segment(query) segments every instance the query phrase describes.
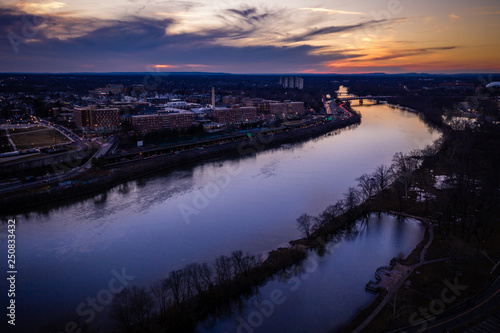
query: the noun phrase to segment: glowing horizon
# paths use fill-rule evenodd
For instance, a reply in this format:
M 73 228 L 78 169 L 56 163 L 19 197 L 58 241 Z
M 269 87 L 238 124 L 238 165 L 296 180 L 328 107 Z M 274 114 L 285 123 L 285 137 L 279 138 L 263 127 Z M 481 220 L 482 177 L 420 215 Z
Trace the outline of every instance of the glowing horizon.
M 484 0 L 472 2 L 447 0 L 438 2 L 428 0 L 340 1 L 330 5 L 315 5 L 305 0 L 291 0 L 284 4 L 276 1 L 265 4 L 236 1 L 229 4 L 225 2 L 192 1 L 116 0 L 104 3 L 93 0 L 48 0 L 43 2 L 31 0 L 21 2 L 8 0 L 0 5 L 1 25 L 0 72 L 144 72 L 152 68 L 156 71 L 180 70 L 187 71 L 198 70 L 237 73 L 351 73 L 376 72 L 395 73 L 416 72 L 441 73 L 500 72 L 500 42 L 496 33 L 499 29 L 500 3 L 495 0 Z

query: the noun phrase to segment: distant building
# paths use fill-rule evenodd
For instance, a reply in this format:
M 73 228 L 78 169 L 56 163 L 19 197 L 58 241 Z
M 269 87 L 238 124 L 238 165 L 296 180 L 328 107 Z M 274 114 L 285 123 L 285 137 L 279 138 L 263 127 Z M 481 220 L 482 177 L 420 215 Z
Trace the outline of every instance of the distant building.
M 215 108 L 213 111 L 213 116 L 216 122 L 227 124 L 237 124 L 241 123 L 254 122 L 258 120 L 257 109 L 256 107 L 234 107 L 230 108 Z
M 162 117 L 158 115 L 138 115 L 131 117 L 131 122 L 132 128 L 136 131 L 145 133 L 162 129 L 163 127 Z
M 212 115 L 213 111 L 211 108 L 203 108 L 199 107 L 201 108 L 192 108 L 191 111 L 195 113 L 198 118 L 204 118 L 210 115 Z
M 74 113 L 75 124 L 81 128 L 95 130 L 114 130 L 119 128 L 121 124 L 119 109 L 115 108 L 98 108 L 92 105 L 86 108 L 75 108 Z
M 257 108 L 258 113 L 266 115 L 270 114 L 270 104 L 273 103 L 279 103 L 279 101 L 267 100 L 265 100 L 261 98 L 248 98 L 243 100 L 244 105 L 247 106 L 252 106 Z
M 74 120 L 74 114 L 72 109 L 66 107 L 62 107 L 60 111 L 55 112 L 54 114 L 55 116 L 57 112 L 57 118 L 60 120 L 68 122 L 73 122 Z
M 299 115 L 304 114 L 305 110 L 304 106 L 304 102 L 296 102 L 287 101 L 280 103 L 269 103 L 270 113 L 273 115 L 283 119 L 285 118 L 298 116 Z
M 444 89 L 447 90 L 456 90 L 461 91 L 474 90 L 475 88 L 474 84 L 473 83 L 459 82 L 442 82 L 444 83 L 440 83 L 439 87 Z
M 196 113 L 190 111 L 174 112 L 158 111 L 158 115 L 162 118 L 162 128 L 174 130 L 179 129 L 186 129 L 193 125 L 193 121 Z
M 88 108 L 75 108 L 73 112 L 75 123 L 79 128 L 86 128 L 90 127 L 90 112 Z
M 181 113 L 186 111 L 186 110 L 178 108 L 168 107 L 163 107 L 159 110 L 157 110 L 158 115 L 159 114 L 176 113 Z
M 171 101 L 164 104 L 169 108 L 187 109 L 188 109 L 188 104 L 184 101 Z
M 155 104 L 164 104 L 169 102 L 170 101 L 169 96 L 159 95 L 157 95 L 153 97 L 147 97 L 146 100 L 148 103 Z
M 120 120 L 120 116 L 119 109 L 113 108 L 104 108 L 102 109 L 96 109 L 90 110 L 91 127 L 96 128 L 102 130 L 113 130 L 119 128 L 121 124 Z
M 283 119 L 288 117 L 288 108 L 286 103 L 273 103 L 271 104 L 270 105 L 270 113 L 273 115 Z
M 118 95 L 123 93 L 125 87 L 121 84 L 109 84 L 104 88 L 97 88 L 94 90 L 89 91 L 89 93 L 93 94 L 102 95 L 106 95 L 110 93 L 114 95 Z
M 190 96 L 189 96 L 184 99 L 187 103 L 199 103 L 197 104 L 204 103 L 210 103 L 211 99 L 211 95 L 209 94 L 195 94 Z
M 229 96 L 224 96 L 222 99 L 222 103 L 226 105 L 236 104 L 240 102 L 240 98 L 231 96 L 232 95 L 227 95 Z
M 293 89 L 294 88 L 302 90 L 304 85 L 304 81 L 302 77 L 284 76 L 286 77 L 280 77 L 280 83 L 283 87 L 284 88 L 289 88 Z

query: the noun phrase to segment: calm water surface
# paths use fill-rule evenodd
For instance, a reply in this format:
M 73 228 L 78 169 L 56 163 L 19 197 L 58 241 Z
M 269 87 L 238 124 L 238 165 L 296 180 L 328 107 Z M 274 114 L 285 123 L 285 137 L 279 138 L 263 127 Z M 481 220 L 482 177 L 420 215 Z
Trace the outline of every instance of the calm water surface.
M 211 261 L 217 256 L 239 249 L 257 254 L 265 253 L 299 237 L 294 220 L 303 213 L 318 214 L 327 206 L 337 201 L 362 173 L 371 173 L 378 164 L 390 164 L 394 152 L 406 152 L 430 144 L 441 134 L 430 129 L 414 114 L 383 105 L 356 107 L 362 113 L 362 123 L 335 135 L 327 135 L 307 142 L 261 152 L 254 156 L 205 163 L 200 165 L 142 179 L 118 186 L 91 199 L 82 200 L 49 209 L 16 216 L 17 264 L 18 271 L 16 296 L 18 324 L 33 327 L 56 320 L 61 316 L 78 316 L 76 308 L 107 288 L 114 275 L 112 271 L 124 272 L 134 278 L 131 284 L 145 286 L 165 277 L 170 270 L 180 268 L 193 261 Z M 1 247 L 6 248 L 7 227 L 5 223 L 0 226 Z M 109 308 L 105 306 L 92 322 L 96 326 Z M 342 260 L 352 262 L 357 254 L 346 251 Z M 380 261 L 384 264 L 397 253 L 383 253 Z M 363 286 L 373 270 L 368 268 L 369 276 L 360 278 Z M 1 260 L 0 268 L 6 273 L 6 260 Z M 317 278 L 330 279 L 325 274 L 316 274 Z
M 388 266 L 390 258 L 396 256 L 401 252 L 407 256 L 423 238 L 424 229 L 420 223 L 413 219 L 400 219 L 391 215 L 380 215 L 372 214 L 368 219 L 357 223 L 353 232 L 337 241 L 333 241 L 328 244 L 326 253 L 320 256 L 312 252 L 303 263 L 262 286 L 256 294 L 245 301 L 243 306 L 233 311 L 234 315 L 222 319 L 208 320 L 199 326 L 199 332 L 235 332 L 239 333 L 260 332 L 328 332 L 340 328 L 351 320 L 358 310 L 367 306 L 374 300 L 375 296 L 364 291 L 364 286 L 369 280 L 374 278 L 374 271 L 381 266 Z

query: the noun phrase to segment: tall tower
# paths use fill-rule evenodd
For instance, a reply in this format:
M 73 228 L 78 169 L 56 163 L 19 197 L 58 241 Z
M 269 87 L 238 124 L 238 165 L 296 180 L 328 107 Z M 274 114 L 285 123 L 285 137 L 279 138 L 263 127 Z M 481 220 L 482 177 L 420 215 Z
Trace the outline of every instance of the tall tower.
M 216 110 L 215 109 L 215 87 L 212 87 L 212 109 Z

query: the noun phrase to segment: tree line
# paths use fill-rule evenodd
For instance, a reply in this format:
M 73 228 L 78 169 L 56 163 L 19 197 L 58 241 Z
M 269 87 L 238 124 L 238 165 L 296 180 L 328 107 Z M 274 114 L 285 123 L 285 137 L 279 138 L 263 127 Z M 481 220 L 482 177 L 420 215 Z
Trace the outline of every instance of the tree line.
M 166 278 L 153 284 L 149 288 L 133 286 L 122 290 L 113 298 L 110 315 L 119 325 L 124 332 L 147 332 L 152 324 L 156 327 L 171 327 L 175 329 L 191 325 L 195 322 L 199 311 L 212 303 L 210 293 L 214 294 L 225 288 L 235 288 L 234 284 L 246 276 L 250 271 L 261 263 L 260 259 L 248 253 L 239 250 L 231 252 L 230 256 L 220 255 L 213 264 L 203 263 L 191 263 L 180 269 L 170 271 Z
M 379 196 L 390 188 L 397 191 L 401 199 L 400 206 L 402 206 L 404 200 L 408 198 L 408 192 L 415 179 L 415 172 L 421 164 L 422 156 L 430 156 L 438 150 L 441 143 L 440 140 L 433 145 L 429 146 L 422 150 L 415 150 L 407 154 L 399 152 L 394 155 L 390 166 L 384 165 L 377 166 L 374 172 L 362 175 L 356 179 L 357 185 L 348 188 L 344 194 L 342 199 L 333 204 L 328 206 L 324 211 L 317 216 L 312 216 L 305 213 L 300 216 L 296 221 L 297 227 L 307 238 L 317 230 L 329 224 L 335 223 L 336 219 L 341 215 L 346 214 L 348 218 L 354 217 L 353 211 L 358 208 L 361 204 L 365 205 L 364 210 L 369 211 L 375 208 L 372 203 L 375 198 Z

